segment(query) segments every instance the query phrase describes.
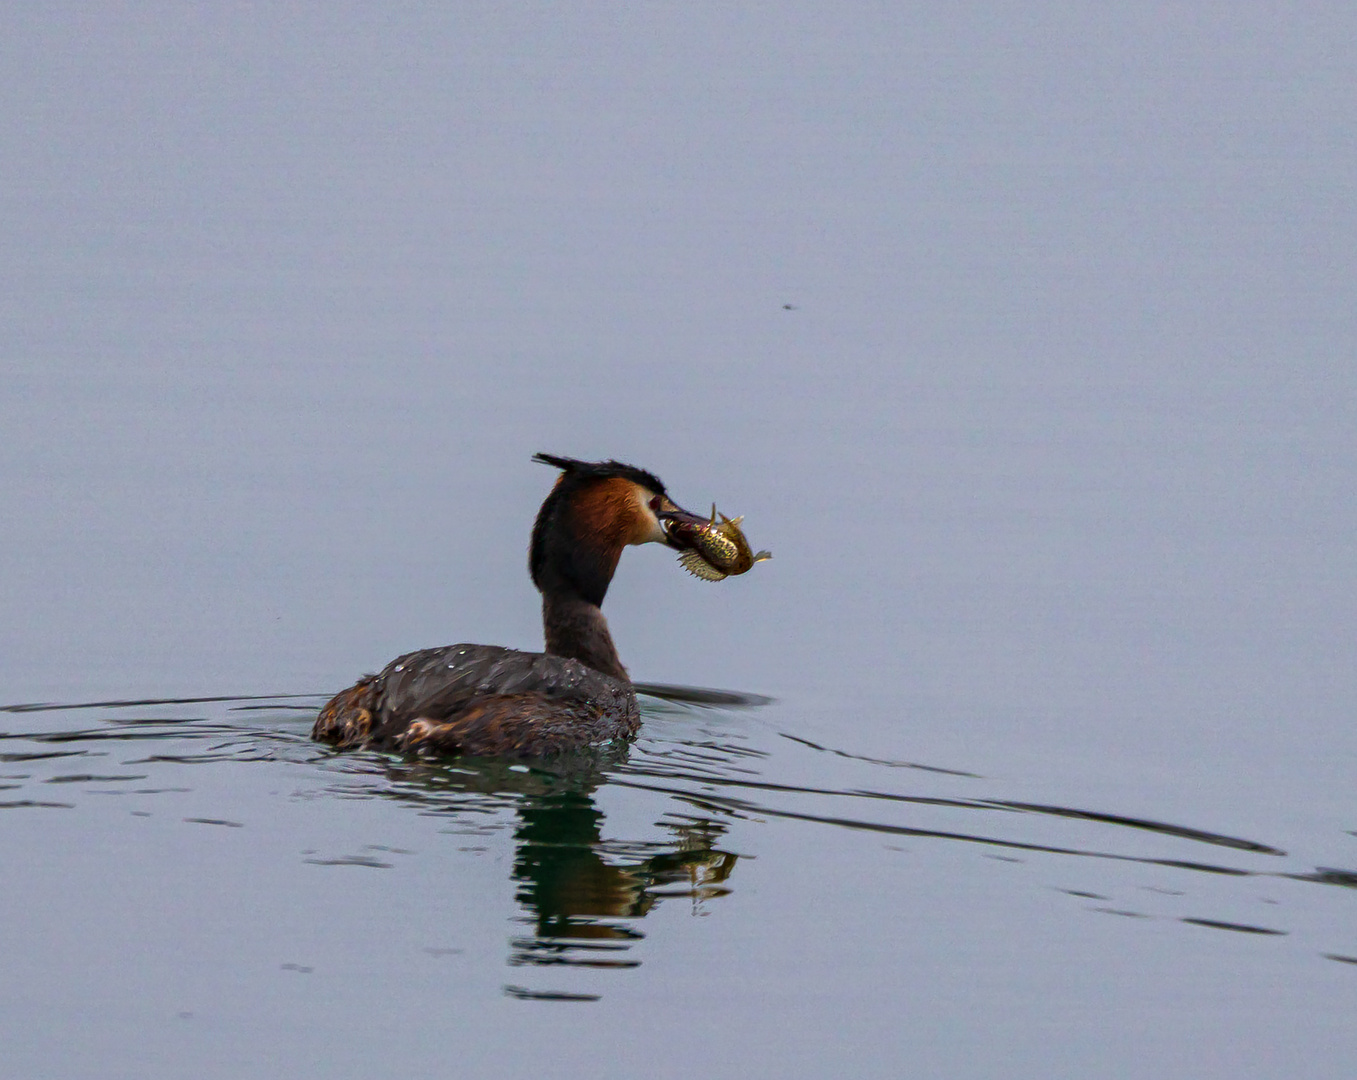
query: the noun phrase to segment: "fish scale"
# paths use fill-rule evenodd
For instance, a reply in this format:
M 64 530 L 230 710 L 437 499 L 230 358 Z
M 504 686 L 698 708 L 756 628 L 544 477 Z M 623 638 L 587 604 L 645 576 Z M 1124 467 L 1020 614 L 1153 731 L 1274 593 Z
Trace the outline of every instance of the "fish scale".
M 740 527 L 742 516 L 731 519 L 717 512 L 714 503 L 710 520 L 699 525 L 680 523 L 671 528 L 671 537 L 691 546 L 681 554 L 679 561 L 686 570 L 702 580 L 719 582 L 729 576 L 745 573 L 757 562 L 772 558 L 768 550 L 752 553 Z

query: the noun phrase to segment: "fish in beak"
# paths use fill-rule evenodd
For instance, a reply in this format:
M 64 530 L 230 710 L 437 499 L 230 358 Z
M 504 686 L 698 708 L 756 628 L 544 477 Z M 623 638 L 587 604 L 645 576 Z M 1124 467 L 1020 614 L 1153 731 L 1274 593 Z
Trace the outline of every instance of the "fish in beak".
M 703 580 L 716 581 L 747 572 L 754 564 L 772 558 L 769 551 L 753 553 L 740 527 L 743 517 L 730 518 L 718 513 L 713 503 L 710 519 L 693 514 L 665 500 L 666 504 L 656 510 L 663 527 L 667 544 L 683 552 L 679 562 L 691 573 Z

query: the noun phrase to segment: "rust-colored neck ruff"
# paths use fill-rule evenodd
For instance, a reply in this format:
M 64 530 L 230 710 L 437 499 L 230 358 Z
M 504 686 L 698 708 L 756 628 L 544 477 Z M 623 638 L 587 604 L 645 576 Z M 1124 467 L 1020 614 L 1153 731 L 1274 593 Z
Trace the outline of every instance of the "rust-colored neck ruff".
M 596 606 L 601 606 L 625 545 L 663 538 L 657 521 L 647 505 L 652 494 L 626 477 L 579 477 L 564 473 L 543 504 L 534 527 L 530 555 L 530 568 L 534 582 L 544 596 L 573 595 Z
M 611 638 L 606 620 L 598 606 L 574 596 L 543 595 L 543 620 L 547 653 L 578 660 L 590 668 L 628 683 L 629 677 L 621 662 Z

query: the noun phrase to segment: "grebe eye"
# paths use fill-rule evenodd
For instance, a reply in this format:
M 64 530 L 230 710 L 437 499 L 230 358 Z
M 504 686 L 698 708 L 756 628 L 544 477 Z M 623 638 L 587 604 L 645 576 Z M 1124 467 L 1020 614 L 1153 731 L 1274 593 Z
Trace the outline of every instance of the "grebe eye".
M 652 498 L 649 503 L 649 508 L 653 511 L 657 512 L 661 509 L 662 497 L 657 495 Z

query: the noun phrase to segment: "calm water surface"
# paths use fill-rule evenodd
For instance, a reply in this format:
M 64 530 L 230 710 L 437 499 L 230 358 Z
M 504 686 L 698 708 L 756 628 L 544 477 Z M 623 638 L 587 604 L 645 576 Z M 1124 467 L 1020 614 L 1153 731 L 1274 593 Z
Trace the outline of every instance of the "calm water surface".
M 6 1080 L 279 1076 L 1351 1078 L 1357 1058 L 1357 214 L 1357 18 L 1351 5 L 777 5 L 694 3 L 682 5 L 8 5 L 0 16 L 0 910 L 0 1076 Z M 404 651 L 465 640 L 537 648 L 540 610 L 525 569 L 529 525 L 552 479 L 533 451 L 631 461 L 661 475 L 680 504 L 744 515 L 750 541 L 776 558 L 718 586 L 694 581 L 654 545 L 626 553 L 604 608 L 629 671 L 652 685 L 636 745 L 544 767 L 333 752 L 306 738 L 319 702 Z
M 722 1070 L 818 1072 L 873 1040 L 863 1071 L 886 1076 L 906 1054 L 941 1069 L 1002 1046 L 1031 1066 L 1050 1059 L 1052 1039 L 1079 1044 L 1090 1069 L 1108 1060 L 1085 1036 L 1107 1031 L 1141 1068 L 1172 1068 L 1166 1048 L 1198 1031 L 1232 1044 L 1208 1048 L 1213 1067 L 1286 1044 L 1286 1054 L 1327 1057 L 1344 1026 L 1357 950 L 1352 914 L 1357 862 L 1316 865 L 1307 854 L 1352 852 L 1355 838 L 1315 818 L 1299 833 L 1291 813 L 1262 833 L 1232 834 L 1209 822 L 1125 816 L 1116 805 L 1026 802 L 1020 781 L 968 772 L 965 762 L 889 761 L 813 740 L 790 702 L 712 706 L 648 696 L 644 734 L 630 750 L 536 766 L 477 760 L 424 762 L 371 753 L 335 754 L 308 741 L 317 698 L 10 707 L 3 726 L 3 829 L 8 909 L 23 916 L 5 921 L 7 1069 L 17 1075 L 247 1074 L 283 1068 L 321 1075 L 361 1075 L 394 1060 L 429 1075 L 453 1066 L 506 1074 L 561 1053 L 626 1076 L 625 1056 L 674 1041 L 677 1059 L 646 1066 L 661 1075 L 685 1075 L 690 1041 L 726 1040 Z M 1279 1013 L 1302 1030 L 1279 1031 Z M 53 1057 L 53 1022 L 64 1032 Z

